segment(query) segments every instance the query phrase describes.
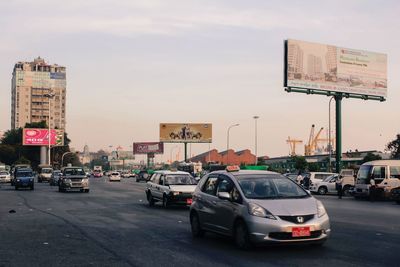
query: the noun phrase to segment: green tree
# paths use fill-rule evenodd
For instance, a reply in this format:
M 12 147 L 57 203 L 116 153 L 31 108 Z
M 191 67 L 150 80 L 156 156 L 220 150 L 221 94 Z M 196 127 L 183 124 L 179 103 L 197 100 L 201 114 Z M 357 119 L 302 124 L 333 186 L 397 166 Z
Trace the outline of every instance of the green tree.
M 386 148 L 391 152 L 391 157 L 394 159 L 400 159 L 400 134 L 397 134 L 396 139 L 395 139 L 387 144 Z
M 308 163 L 308 170 L 311 172 L 316 172 L 320 171 L 320 167 L 318 163 L 314 162 L 312 163 Z
M 294 161 L 294 166 L 296 170 L 301 171 L 303 171 L 307 169 L 308 165 L 307 161 L 306 161 L 305 157 L 301 156 L 293 156 L 292 159 L 293 163 Z
M 0 144 L 0 162 L 4 163 L 7 165 L 11 165 L 16 161 L 18 157 L 14 146 L 7 144 Z
M 361 164 L 367 162 L 376 160 L 380 160 L 383 158 L 379 155 L 376 155 L 370 152 L 363 158 L 363 159 L 361 163 Z

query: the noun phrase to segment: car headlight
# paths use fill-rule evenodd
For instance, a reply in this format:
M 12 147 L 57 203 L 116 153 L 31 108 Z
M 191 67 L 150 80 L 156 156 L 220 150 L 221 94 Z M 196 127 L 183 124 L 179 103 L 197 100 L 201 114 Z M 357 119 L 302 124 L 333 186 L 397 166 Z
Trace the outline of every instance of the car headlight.
M 175 196 L 180 194 L 181 193 L 177 192 L 170 192 Z
M 71 179 L 67 178 L 66 178 L 62 180 L 64 181 L 62 182 L 67 183 L 71 183 Z
M 30 178 L 30 181 L 33 182 L 33 178 Z
M 326 213 L 325 207 L 324 206 L 321 201 L 317 201 L 317 213 L 318 217 L 321 217 L 325 215 Z
M 20 182 L 22 180 L 18 179 L 17 178 L 17 182 Z
M 254 216 L 266 218 L 276 220 L 276 217 L 271 213 L 267 210 L 258 205 L 253 203 L 249 203 L 249 207 L 248 208 L 249 214 Z

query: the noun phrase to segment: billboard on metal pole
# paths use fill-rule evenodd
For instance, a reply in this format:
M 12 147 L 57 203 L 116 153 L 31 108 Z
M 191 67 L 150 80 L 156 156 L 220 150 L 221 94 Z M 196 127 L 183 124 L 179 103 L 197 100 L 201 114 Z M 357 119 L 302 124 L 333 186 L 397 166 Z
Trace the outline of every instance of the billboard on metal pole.
M 48 129 L 38 128 L 24 128 L 23 131 L 23 139 L 22 141 L 23 145 L 36 146 L 47 146 L 49 143 L 49 138 Z M 50 145 L 55 146 L 63 146 L 64 144 L 64 130 L 55 129 L 51 129 L 50 131 L 51 135 L 50 140 Z
M 212 124 L 208 123 L 160 123 L 160 142 L 173 143 L 212 143 Z
M 164 152 L 164 144 L 161 142 L 143 142 L 141 143 L 133 143 L 133 154 L 163 154 Z
M 329 45 L 313 43 L 290 39 L 285 42 L 285 87 L 317 90 L 369 96 L 376 96 L 386 98 L 387 94 L 387 56 L 386 54 L 346 48 Z

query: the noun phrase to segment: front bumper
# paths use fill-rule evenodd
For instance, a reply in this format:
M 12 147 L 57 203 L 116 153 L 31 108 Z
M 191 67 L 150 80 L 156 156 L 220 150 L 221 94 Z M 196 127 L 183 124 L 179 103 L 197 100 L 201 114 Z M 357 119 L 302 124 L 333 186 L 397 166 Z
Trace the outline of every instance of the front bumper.
M 0 183 L 7 183 L 11 182 L 11 177 L 0 177 Z
M 15 186 L 20 188 L 27 187 L 31 187 L 35 184 L 34 183 L 33 181 L 27 181 L 19 180 L 21 181 L 17 181 L 15 182 Z
M 61 183 L 59 187 L 65 190 L 84 190 L 89 189 L 89 185 L 88 184 L 80 183 Z
M 315 214 L 314 218 L 302 224 L 298 224 L 283 220 L 278 217 L 277 220 L 273 220 L 254 216 L 248 217 L 247 223 L 251 241 L 255 243 L 270 243 L 274 244 L 285 243 L 319 243 L 323 242 L 329 238 L 331 232 L 329 218 L 327 214 L 319 218 Z M 310 236 L 294 237 L 292 235 L 293 228 L 297 228 L 298 227 L 309 227 L 310 232 Z

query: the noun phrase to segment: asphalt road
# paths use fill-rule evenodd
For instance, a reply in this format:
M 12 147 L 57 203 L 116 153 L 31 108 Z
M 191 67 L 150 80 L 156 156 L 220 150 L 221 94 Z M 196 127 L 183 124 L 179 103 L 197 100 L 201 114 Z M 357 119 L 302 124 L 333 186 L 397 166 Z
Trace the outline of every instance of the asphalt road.
M 132 179 L 110 183 L 104 178 L 91 178 L 91 193 L 59 193 L 56 187 L 51 187 L 47 183 L 37 184 L 34 191 L 24 190 L 16 191 L 9 185 L 3 185 L 0 189 L 0 266 L 214 266 L 400 266 L 400 206 L 390 202 L 379 202 L 357 201 L 350 198 L 339 200 L 333 196 L 318 196 L 324 203 L 331 218 L 332 236 L 323 247 L 299 246 L 278 246 L 258 247 L 250 251 L 237 250 L 230 239 L 209 233 L 203 239 L 192 239 L 187 208 L 173 207 L 166 210 L 157 205 L 151 209 L 146 203 L 144 191 L 145 183 L 137 183 Z

